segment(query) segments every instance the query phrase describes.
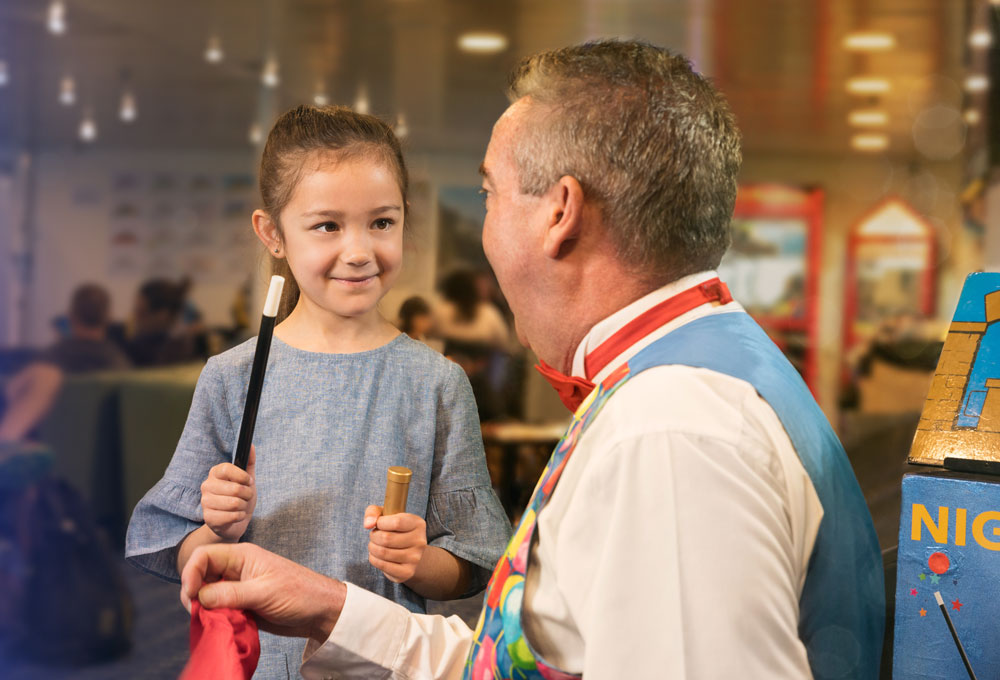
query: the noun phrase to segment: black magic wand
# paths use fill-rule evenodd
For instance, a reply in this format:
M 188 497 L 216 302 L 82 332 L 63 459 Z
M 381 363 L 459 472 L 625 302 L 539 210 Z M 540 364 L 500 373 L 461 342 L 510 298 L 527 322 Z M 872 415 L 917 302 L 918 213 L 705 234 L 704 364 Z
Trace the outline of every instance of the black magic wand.
M 255 425 L 276 317 L 285 279 L 280 276 L 272 276 L 264 306 L 248 388 L 247 396 L 233 464 L 245 470 L 248 463 Z

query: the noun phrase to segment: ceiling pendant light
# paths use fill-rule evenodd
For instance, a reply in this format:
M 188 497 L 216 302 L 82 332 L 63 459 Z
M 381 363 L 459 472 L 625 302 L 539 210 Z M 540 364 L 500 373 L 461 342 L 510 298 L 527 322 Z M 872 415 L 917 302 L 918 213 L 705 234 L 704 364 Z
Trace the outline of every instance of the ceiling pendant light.
M 263 136 L 261 126 L 257 123 L 253 123 L 250 127 L 248 133 L 248 140 L 253 145 L 259 145 L 263 140 Z
M 888 79 L 881 77 L 860 76 L 851 78 L 847 81 L 847 91 L 853 94 L 868 95 L 884 94 L 890 91 L 891 85 Z
M 122 94 L 120 105 L 119 114 L 120 118 L 123 122 L 130 123 L 135 121 L 137 117 L 137 108 L 135 98 L 131 91 L 125 90 Z
M 208 39 L 207 45 L 204 53 L 204 57 L 207 62 L 214 64 L 218 64 L 223 60 L 224 56 L 220 38 L 216 35 L 211 35 Z
M 61 35 L 65 33 L 67 28 L 65 13 L 65 4 L 60 0 L 53 0 L 48 7 L 47 16 L 47 27 L 50 33 L 57 35 Z
M 867 52 L 891 50 L 895 47 L 896 43 L 894 35 L 890 33 L 877 31 L 861 31 L 848 34 L 843 41 L 843 47 L 849 51 Z
M 368 114 L 369 112 L 370 104 L 366 86 L 362 84 L 358 87 L 358 92 L 354 102 L 353 109 L 357 112 L 363 114 Z
M 887 125 L 889 121 L 889 116 L 886 111 L 875 109 L 859 109 L 848 112 L 848 123 L 853 126 L 860 127 L 879 127 Z
M 457 41 L 458 48 L 466 52 L 476 54 L 492 54 L 500 52 L 506 49 L 508 45 L 508 39 L 502 34 L 494 32 L 480 31 L 472 31 L 460 35 Z
M 887 149 L 889 145 L 889 139 L 887 135 L 879 133 L 863 133 L 854 135 L 851 139 L 851 145 L 855 150 L 865 152 L 874 152 L 883 151 Z
M 989 87 L 989 81 L 988 77 L 982 74 L 972 74 L 966 77 L 964 84 L 966 91 L 970 93 L 980 93 L 986 91 Z
M 66 76 L 60 81 L 59 102 L 65 106 L 71 106 L 76 102 L 75 82 L 72 76 Z
M 272 88 L 277 87 L 280 82 L 279 67 L 277 59 L 272 55 L 267 58 L 264 65 L 261 76 L 261 83 L 267 87 Z
M 409 130 L 406 118 L 403 112 L 398 113 L 394 131 L 398 139 L 402 140 L 406 139 L 409 133 Z
M 321 80 L 317 82 L 317 83 L 313 100 L 316 106 L 326 106 L 330 102 L 325 92 L 325 87 L 323 81 Z
M 969 46 L 975 49 L 984 49 L 989 47 L 992 43 L 992 34 L 988 29 L 980 28 L 972 31 L 969 36 L 968 41 Z
M 79 136 L 80 140 L 86 143 L 93 143 L 97 138 L 98 131 L 96 123 L 91 114 L 87 112 L 81 121 L 79 128 Z

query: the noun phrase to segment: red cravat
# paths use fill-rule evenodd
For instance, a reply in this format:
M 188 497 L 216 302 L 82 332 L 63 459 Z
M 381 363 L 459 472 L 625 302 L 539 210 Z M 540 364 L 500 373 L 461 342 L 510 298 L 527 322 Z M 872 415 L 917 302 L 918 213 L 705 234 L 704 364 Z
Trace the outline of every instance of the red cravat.
M 190 640 L 191 656 L 179 680 L 249 680 L 255 672 L 260 654 L 260 646 L 257 624 L 250 614 L 242 610 L 223 608 L 209 610 L 202 608 L 199 601 L 192 601 Z
M 716 277 L 686 290 L 654 306 L 628 323 L 586 356 L 584 360 L 584 369 L 587 377 L 567 376 L 542 361 L 535 367 L 557 392 L 561 401 L 573 413 L 596 386 L 590 379 L 630 347 L 659 328 L 689 311 L 709 302 L 729 303 L 732 299 L 728 287 Z

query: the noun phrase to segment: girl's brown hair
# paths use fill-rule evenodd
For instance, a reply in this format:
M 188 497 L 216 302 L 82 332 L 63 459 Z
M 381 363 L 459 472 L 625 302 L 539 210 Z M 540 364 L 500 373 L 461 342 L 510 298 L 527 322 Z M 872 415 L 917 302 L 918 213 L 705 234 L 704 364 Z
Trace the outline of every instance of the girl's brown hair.
M 313 153 L 331 154 L 336 162 L 359 156 L 373 156 L 380 159 L 395 172 L 405 207 L 407 203 L 409 177 L 399 141 L 390 126 L 374 116 L 358 113 L 346 107 L 303 105 L 288 111 L 278 118 L 268 136 L 261 159 L 259 186 L 264 209 L 281 233 L 280 214 L 288 203 L 301 176 L 307 156 Z M 287 280 L 276 320 L 283 321 L 297 304 L 300 292 L 286 259 L 272 258 L 272 274 L 282 275 Z

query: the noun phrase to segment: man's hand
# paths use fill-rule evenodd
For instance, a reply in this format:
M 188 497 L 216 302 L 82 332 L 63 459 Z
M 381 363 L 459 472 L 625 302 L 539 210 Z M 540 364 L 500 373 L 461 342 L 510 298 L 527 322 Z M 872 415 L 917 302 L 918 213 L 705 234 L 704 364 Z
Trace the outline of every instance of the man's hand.
M 210 609 L 225 607 L 249 610 L 256 614 L 261 629 L 278 635 L 311 638 L 322 644 L 327 640 L 338 619 L 346 598 L 346 585 L 251 544 L 217 544 L 201 546 L 193 553 L 182 573 L 181 601 L 190 612 L 190 602 L 197 597 L 203 607 Z
M 201 487 L 201 502 L 205 524 L 223 541 L 236 542 L 242 537 L 246 530 L 256 505 L 257 495 L 254 476 L 255 468 L 255 448 L 251 446 L 246 472 L 231 463 L 223 463 L 213 466 Z
M 363 524 L 364 528 L 371 530 L 368 548 L 370 563 L 383 572 L 390 581 L 397 583 L 405 583 L 413 577 L 427 547 L 426 530 L 426 523 L 421 517 L 407 513 L 400 513 L 384 517 L 380 506 L 371 505 L 366 508 Z

